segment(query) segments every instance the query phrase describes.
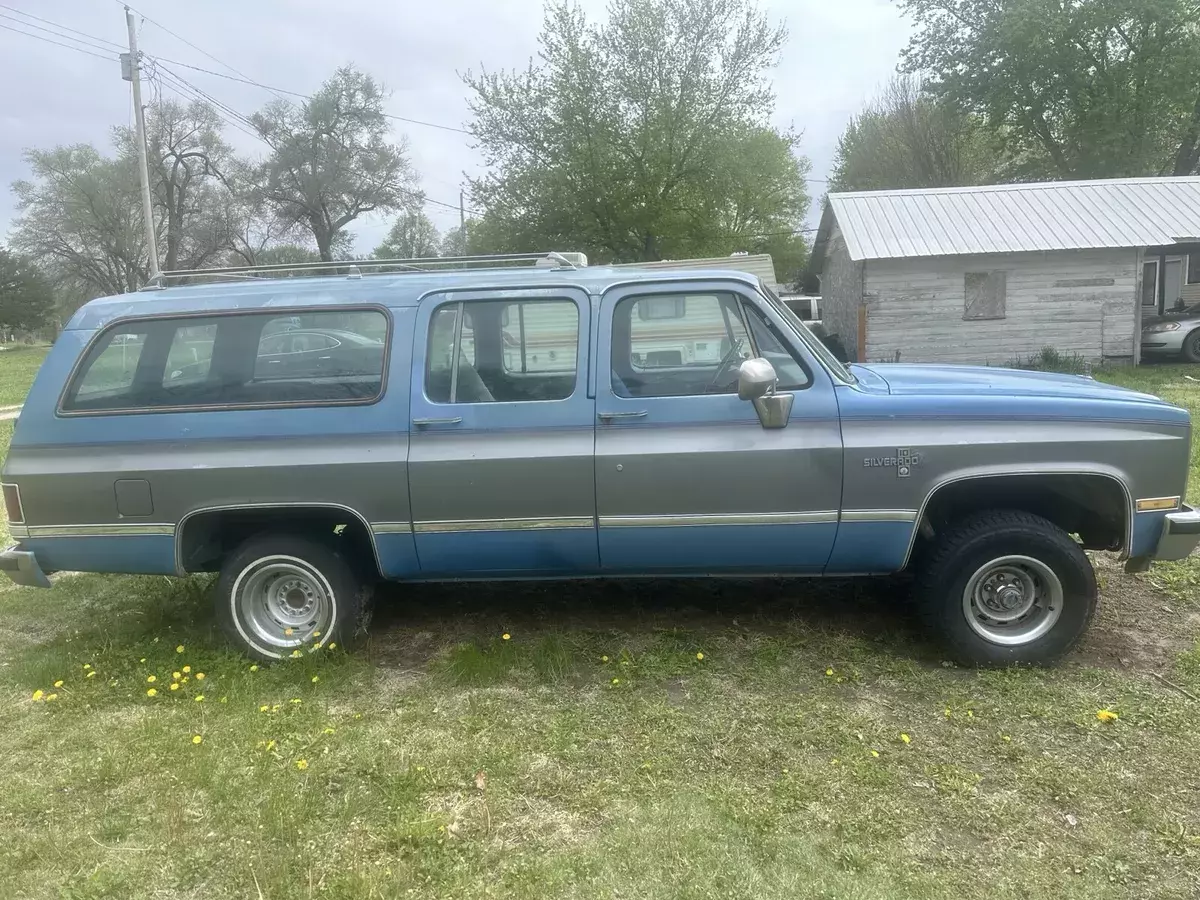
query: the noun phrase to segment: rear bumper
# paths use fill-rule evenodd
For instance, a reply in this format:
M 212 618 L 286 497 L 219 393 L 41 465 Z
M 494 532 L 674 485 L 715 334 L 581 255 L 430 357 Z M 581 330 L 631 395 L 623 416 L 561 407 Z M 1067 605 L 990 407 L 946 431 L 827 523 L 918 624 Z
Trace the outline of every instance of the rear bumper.
M 0 571 L 7 575 L 14 583 L 24 586 L 51 588 L 51 583 L 41 568 L 32 552 L 19 550 L 15 546 L 0 552 Z
M 1163 528 L 1154 555 L 1155 560 L 1180 560 L 1190 555 L 1200 543 L 1200 511 L 1183 505 L 1180 511 L 1167 514 L 1164 518 Z

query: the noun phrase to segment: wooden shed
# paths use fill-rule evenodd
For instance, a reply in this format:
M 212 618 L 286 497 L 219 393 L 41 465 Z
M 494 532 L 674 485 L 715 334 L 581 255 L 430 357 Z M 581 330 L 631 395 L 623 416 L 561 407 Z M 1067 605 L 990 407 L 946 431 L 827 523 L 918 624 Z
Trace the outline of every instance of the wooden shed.
M 829 194 L 813 249 L 813 267 L 820 275 L 824 325 L 857 360 L 1002 364 L 1039 353 L 1045 346 L 1091 360 L 1138 361 L 1142 317 L 1200 301 L 1200 177 L 1166 177 Z

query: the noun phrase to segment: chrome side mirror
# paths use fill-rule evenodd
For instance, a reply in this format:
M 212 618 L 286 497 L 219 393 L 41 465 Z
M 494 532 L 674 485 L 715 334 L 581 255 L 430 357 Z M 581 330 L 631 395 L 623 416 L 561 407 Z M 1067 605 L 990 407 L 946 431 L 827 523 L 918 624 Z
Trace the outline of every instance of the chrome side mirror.
M 763 428 L 774 429 L 783 428 L 787 426 L 795 397 L 790 393 L 776 393 L 777 375 L 771 363 L 764 358 L 753 358 L 743 362 L 739 368 L 738 395 L 740 399 L 752 401 Z
M 739 367 L 738 388 L 738 395 L 741 400 L 750 401 L 773 392 L 777 381 L 777 375 L 772 364 L 764 358 L 753 358 L 743 361 Z

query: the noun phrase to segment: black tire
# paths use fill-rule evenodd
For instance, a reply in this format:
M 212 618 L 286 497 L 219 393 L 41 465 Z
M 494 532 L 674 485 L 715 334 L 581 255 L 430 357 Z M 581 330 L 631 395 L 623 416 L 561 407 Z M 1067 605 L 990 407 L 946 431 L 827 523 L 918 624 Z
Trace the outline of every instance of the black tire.
M 1200 328 L 1194 330 L 1185 337 L 1182 344 L 1182 356 L 1185 361 L 1192 363 L 1200 363 Z
M 929 628 L 940 636 L 956 661 L 982 667 L 1052 664 L 1076 645 L 1092 620 L 1097 606 L 1097 587 L 1091 563 L 1081 547 L 1069 535 L 1046 519 L 1023 511 L 995 510 L 971 515 L 954 524 L 936 538 L 918 574 L 914 595 L 918 610 Z M 1007 626 L 996 628 L 983 615 L 969 616 L 966 609 L 978 609 L 967 597 L 968 584 L 991 562 L 999 562 L 1005 557 L 1028 558 L 1050 569 L 1061 587 L 1061 604 L 1055 620 L 1052 611 L 1040 614 L 1051 622 L 1044 633 L 1014 645 L 999 643 L 982 635 L 980 631 L 1004 632 Z M 1036 580 L 1040 596 L 1050 596 L 1052 579 Z M 1039 620 L 1028 618 L 1028 627 L 1017 622 L 1013 628 L 1030 627 Z M 1046 601 L 1041 607 L 1053 611 L 1056 601 Z
M 293 656 L 297 650 L 303 655 L 334 642 L 346 647 L 364 629 L 370 607 L 370 586 L 359 577 L 349 559 L 336 546 L 301 535 L 272 532 L 247 539 L 224 561 L 217 584 L 215 605 L 218 619 L 229 638 L 251 657 L 269 661 Z

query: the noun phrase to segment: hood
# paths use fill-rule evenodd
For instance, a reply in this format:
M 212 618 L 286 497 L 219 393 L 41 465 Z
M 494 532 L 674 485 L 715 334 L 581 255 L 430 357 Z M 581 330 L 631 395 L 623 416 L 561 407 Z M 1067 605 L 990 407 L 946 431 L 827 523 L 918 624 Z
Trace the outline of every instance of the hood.
M 884 380 L 891 395 L 956 395 L 989 393 L 1011 396 L 1054 397 L 1164 403 L 1155 396 L 1111 385 L 1082 376 L 990 367 L 946 365 L 894 364 L 887 363 L 867 365 L 855 364 L 852 368 L 856 374 L 865 372 Z

